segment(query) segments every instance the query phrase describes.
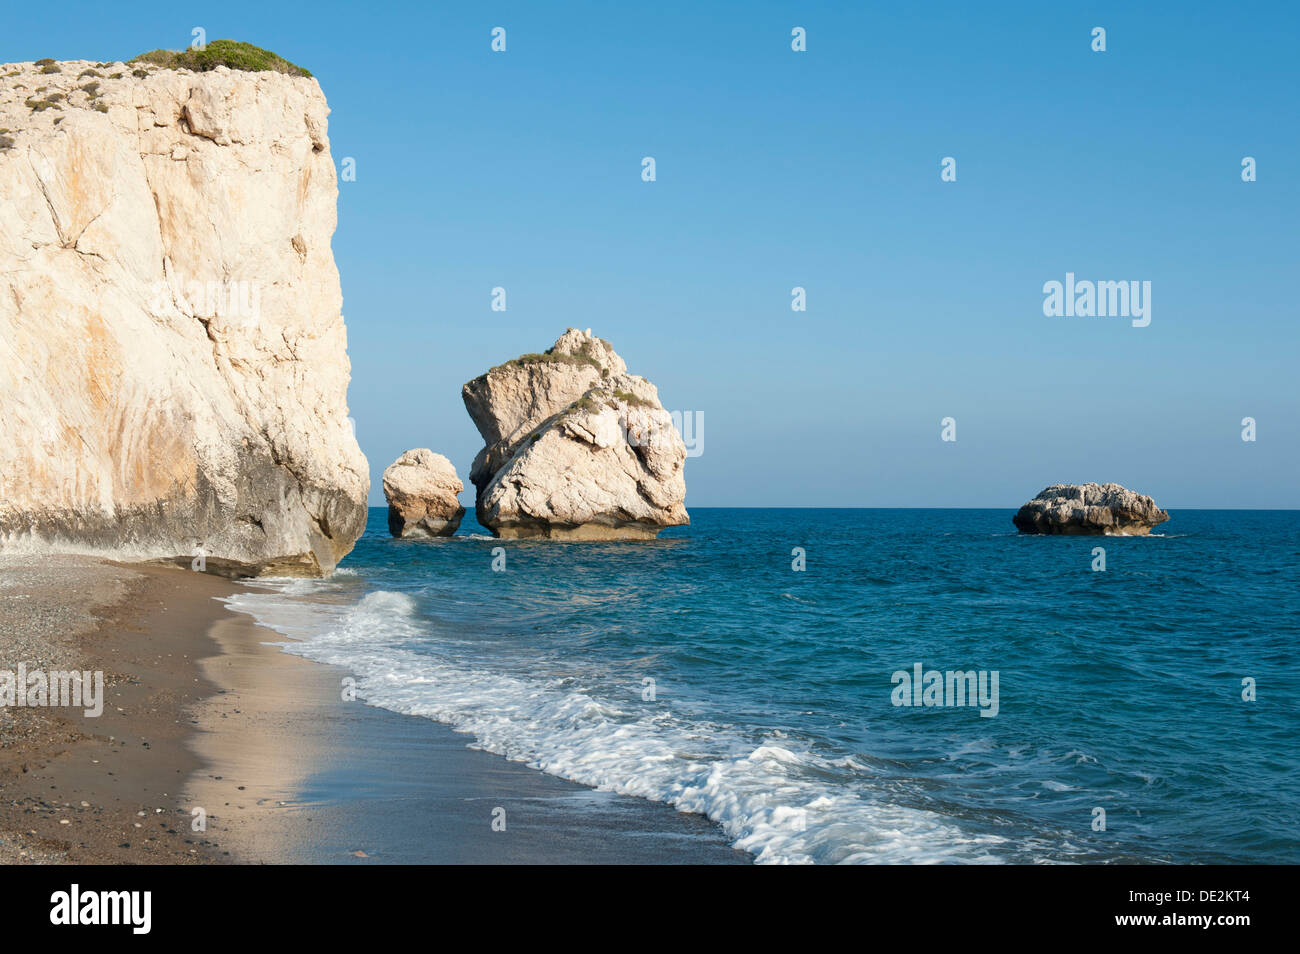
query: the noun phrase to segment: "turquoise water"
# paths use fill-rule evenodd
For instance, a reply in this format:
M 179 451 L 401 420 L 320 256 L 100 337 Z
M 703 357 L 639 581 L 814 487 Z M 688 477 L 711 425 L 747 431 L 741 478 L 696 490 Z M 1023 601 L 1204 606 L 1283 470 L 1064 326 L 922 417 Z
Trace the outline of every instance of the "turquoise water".
M 668 531 L 657 542 L 563 544 L 493 540 L 468 516 L 457 538 L 433 542 L 394 541 L 388 536 L 384 509 L 373 508 L 367 532 L 334 579 L 278 585 L 234 602 L 302 641 L 290 650 L 355 672 L 365 702 L 450 723 L 477 746 L 586 784 L 668 802 L 718 820 L 734 843 L 766 862 L 1038 862 L 1300 863 L 1298 644 L 1300 633 L 1300 512 L 1181 511 L 1149 538 L 1041 538 L 1016 535 L 1009 510 L 736 510 L 692 508 L 692 526 Z M 996 716 L 981 716 L 981 706 L 896 706 L 894 672 L 929 669 L 998 672 Z M 1256 701 L 1242 700 L 1244 678 L 1256 680 Z M 1092 570 L 1097 546 L 1105 548 L 1106 570 Z M 795 547 L 804 549 L 806 570 L 792 570 Z

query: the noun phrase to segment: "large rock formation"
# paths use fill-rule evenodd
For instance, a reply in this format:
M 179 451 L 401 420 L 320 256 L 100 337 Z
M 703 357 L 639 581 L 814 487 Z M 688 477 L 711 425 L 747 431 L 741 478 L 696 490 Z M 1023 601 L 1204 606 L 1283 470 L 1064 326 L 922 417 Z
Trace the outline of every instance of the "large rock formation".
M 684 466 L 687 451 L 670 415 L 661 406 L 656 388 L 642 377 L 626 374 L 626 365 L 606 341 L 571 328 L 544 354 L 528 354 L 496 367 L 463 386 L 463 402 L 486 444 L 473 462 L 470 477 L 477 490 L 477 520 L 504 538 L 541 537 L 560 539 L 649 539 L 665 527 L 686 524 Z
M 1155 526 L 1169 520 L 1168 513 L 1158 508 L 1151 497 L 1138 494 L 1114 483 L 1100 484 L 1089 483 L 1081 485 L 1058 484 L 1048 487 L 1021 508 L 1013 518 L 1013 523 L 1022 533 L 1035 534 L 1101 535 L 1145 535 Z
M 0 549 L 97 551 L 125 559 L 186 559 L 203 554 L 209 571 L 314 575 L 331 570 L 364 529 L 369 472 L 347 417 L 348 363 L 339 278 L 329 246 L 336 222 L 337 181 L 326 135 L 327 105 L 316 80 L 270 72 L 148 70 L 137 78 L 135 65 L 76 62 L 0 65 L 0 531 Z
M 388 507 L 388 523 L 390 531 L 394 537 L 422 537 L 450 536 L 455 533 L 465 512 L 457 497 L 464 487 L 452 463 L 444 456 L 422 448 L 407 451 L 383 472 L 382 484 Z

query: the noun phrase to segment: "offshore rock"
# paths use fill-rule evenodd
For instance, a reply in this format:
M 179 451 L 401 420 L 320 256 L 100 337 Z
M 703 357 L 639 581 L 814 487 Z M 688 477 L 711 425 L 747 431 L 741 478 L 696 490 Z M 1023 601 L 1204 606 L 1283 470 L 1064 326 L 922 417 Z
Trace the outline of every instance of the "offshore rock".
M 687 450 L 669 413 L 661 406 L 656 388 L 647 379 L 626 373 L 626 364 L 607 341 L 571 328 L 545 354 L 526 354 L 491 370 L 463 386 L 464 403 L 485 442 L 469 474 L 477 490 L 477 521 L 502 538 L 538 537 L 573 540 L 653 539 L 663 528 L 686 524 L 684 466 Z
M 388 525 L 393 537 L 433 537 L 454 535 L 466 510 L 459 502 L 458 495 L 464 487 L 451 462 L 443 455 L 422 448 L 407 451 L 383 472 L 382 485 L 388 505 Z
M 1145 535 L 1154 527 L 1168 520 L 1168 513 L 1158 508 L 1151 497 L 1138 494 L 1114 483 L 1101 484 L 1089 483 L 1081 485 L 1058 484 L 1048 487 L 1023 506 L 1013 518 L 1013 523 L 1022 533 L 1035 534 L 1108 535 Z

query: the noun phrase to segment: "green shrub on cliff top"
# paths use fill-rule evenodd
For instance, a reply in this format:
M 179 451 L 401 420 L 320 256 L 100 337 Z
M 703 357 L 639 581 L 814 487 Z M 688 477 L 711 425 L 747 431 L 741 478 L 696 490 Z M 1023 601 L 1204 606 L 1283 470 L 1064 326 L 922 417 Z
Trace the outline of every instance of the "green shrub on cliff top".
M 566 410 L 565 415 L 575 410 L 590 411 L 597 411 L 604 405 L 594 395 L 595 391 L 589 391 L 576 401 L 572 402 Z
M 558 354 L 549 349 L 546 353 L 527 353 L 492 368 L 493 371 L 505 368 L 547 363 L 587 364 L 600 369 L 599 361 L 587 354 Z
M 632 407 L 647 407 L 652 408 L 655 406 L 653 402 L 643 398 L 633 393 L 617 389 L 612 392 L 616 398 L 621 401 Z
M 209 42 L 204 49 L 187 49 L 182 51 L 156 50 L 135 57 L 130 62 L 143 62 L 170 69 L 189 69 L 198 72 L 209 71 L 223 65 L 233 70 L 250 71 L 274 71 L 296 76 L 311 77 L 311 73 L 272 52 L 244 42 L 223 39 Z

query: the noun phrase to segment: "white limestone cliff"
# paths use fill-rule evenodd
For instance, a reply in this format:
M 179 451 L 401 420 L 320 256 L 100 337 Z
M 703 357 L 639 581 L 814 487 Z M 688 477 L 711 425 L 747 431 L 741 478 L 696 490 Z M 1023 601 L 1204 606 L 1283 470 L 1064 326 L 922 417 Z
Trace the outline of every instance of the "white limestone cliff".
M 329 244 L 336 224 L 337 183 L 326 132 L 327 103 L 316 80 L 270 72 L 173 70 L 77 62 L 0 64 L 0 550 L 97 552 L 125 559 L 203 559 L 208 566 L 233 573 L 322 574 L 344 557 L 365 527 L 368 469 L 347 418 L 346 392 L 350 374 L 339 277 Z

